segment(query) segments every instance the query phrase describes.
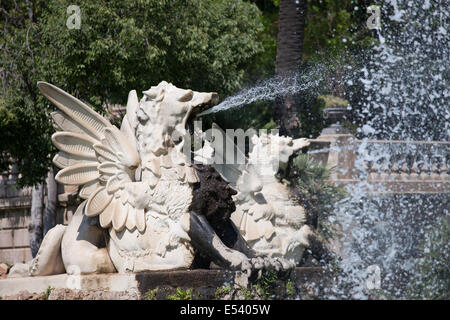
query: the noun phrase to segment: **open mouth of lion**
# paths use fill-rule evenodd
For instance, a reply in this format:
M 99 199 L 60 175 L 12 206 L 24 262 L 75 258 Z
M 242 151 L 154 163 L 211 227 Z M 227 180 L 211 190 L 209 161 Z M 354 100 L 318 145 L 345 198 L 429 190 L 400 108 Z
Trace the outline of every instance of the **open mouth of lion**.
M 219 101 L 219 97 L 217 93 L 211 92 L 213 93 L 203 93 L 195 92 L 195 93 L 191 101 L 191 106 L 188 117 L 186 122 L 186 126 L 189 130 L 193 129 L 193 124 L 196 119 L 198 114 L 217 105 Z

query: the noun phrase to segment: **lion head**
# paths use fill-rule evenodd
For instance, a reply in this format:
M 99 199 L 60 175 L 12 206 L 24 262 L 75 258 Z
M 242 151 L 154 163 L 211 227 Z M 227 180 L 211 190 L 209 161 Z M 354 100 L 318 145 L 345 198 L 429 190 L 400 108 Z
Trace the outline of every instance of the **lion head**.
M 187 125 L 197 114 L 217 104 L 218 102 L 218 94 L 212 92 L 208 93 L 198 92 L 187 89 L 181 89 L 165 81 L 161 81 L 157 86 L 153 86 L 148 90 L 143 92 L 144 95 L 138 104 L 131 108 L 127 108 L 127 113 L 132 112 L 135 114 L 128 117 L 134 120 L 132 125 L 137 141 L 137 147 L 143 162 L 148 158 L 158 157 L 168 153 L 171 148 L 182 149 L 184 142 L 184 138 L 187 133 Z

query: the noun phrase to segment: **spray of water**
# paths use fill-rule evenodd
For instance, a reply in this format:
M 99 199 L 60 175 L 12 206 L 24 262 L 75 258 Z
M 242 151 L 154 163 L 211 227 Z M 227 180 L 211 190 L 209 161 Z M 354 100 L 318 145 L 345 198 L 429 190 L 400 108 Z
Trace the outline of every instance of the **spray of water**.
M 357 151 L 358 156 L 356 163 L 363 182 L 368 173 L 364 164 L 369 162 L 381 164 L 398 155 L 410 154 L 415 166 L 430 168 L 433 164 L 433 158 L 438 157 L 449 166 L 448 148 L 434 150 L 431 155 L 418 161 L 420 151 L 415 144 L 381 145 L 375 147 L 367 139 L 377 139 L 415 141 L 449 141 L 449 121 L 450 117 L 448 81 L 449 69 L 449 37 L 447 33 L 449 18 L 449 5 L 447 1 L 389 0 L 384 3 L 381 13 L 383 28 L 378 32 L 379 44 L 372 48 L 371 59 L 361 70 L 357 70 L 345 80 L 347 84 L 360 83 L 363 88 L 358 105 L 353 106 L 363 123 L 358 130 L 363 142 Z M 443 287 L 447 287 L 447 298 L 449 279 L 448 242 L 427 244 L 429 230 L 438 229 L 441 216 L 448 219 L 450 215 L 448 208 L 449 197 L 447 193 L 431 195 L 419 194 L 406 194 L 379 196 L 371 196 L 371 186 L 364 182 L 347 187 L 347 197 L 337 205 L 336 215 L 329 223 L 338 223 L 342 228 L 340 274 L 333 285 L 326 287 L 323 298 L 342 298 L 365 299 L 374 297 L 396 299 L 429 297 Z M 446 265 L 443 279 L 433 283 L 423 280 L 436 273 L 436 265 L 426 265 L 427 274 L 420 274 L 419 267 L 428 253 L 424 248 L 431 246 L 438 247 L 435 252 Z M 375 266 L 379 271 L 380 286 L 374 290 L 367 285 L 369 268 Z M 419 281 L 420 292 L 412 292 L 412 281 Z M 448 229 L 440 237 L 448 240 Z
M 228 97 L 219 104 L 212 108 L 204 111 L 198 115 L 198 117 L 231 109 L 239 108 L 257 101 L 273 101 L 278 97 L 293 94 L 300 94 L 307 91 L 317 91 L 323 78 L 323 74 L 326 67 L 326 64 L 318 64 L 312 68 L 305 70 L 300 73 L 282 77 L 274 77 L 264 81 L 252 87 L 244 89 L 232 96 Z

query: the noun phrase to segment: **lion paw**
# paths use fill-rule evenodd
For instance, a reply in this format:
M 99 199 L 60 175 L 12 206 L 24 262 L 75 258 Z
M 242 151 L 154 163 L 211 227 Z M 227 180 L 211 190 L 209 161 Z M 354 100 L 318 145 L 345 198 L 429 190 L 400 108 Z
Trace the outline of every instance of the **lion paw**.
M 241 266 L 241 270 L 246 274 L 248 278 L 253 278 L 260 279 L 264 274 L 271 273 L 276 273 L 278 276 L 283 277 L 289 276 L 292 271 L 295 267 L 295 264 L 285 259 L 281 258 L 272 258 L 264 256 L 258 256 L 254 258 L 248 259 L 242 262 Z

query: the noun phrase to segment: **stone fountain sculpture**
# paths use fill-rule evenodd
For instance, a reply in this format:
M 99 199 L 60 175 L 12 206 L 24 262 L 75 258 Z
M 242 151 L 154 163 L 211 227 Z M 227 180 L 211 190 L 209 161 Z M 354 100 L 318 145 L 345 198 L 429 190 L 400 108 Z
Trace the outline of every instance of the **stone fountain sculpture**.
M 295 264 L 300 262 L 306 249 L 312 249 L 313 256 L 323 259 L 329 259 L 330 255 L 320 238 L 307 223 L 305 208 L 295 200 L 295 195 L 289 187 L 276 176 L 279 169 L 286 170 L 290 157 L 296 152 L 309 145 L 309 141 L 304 138 L 294 139 L 276 134 L 263 132 L 259 135 L 255 134 L 251 138 L 251 148 L 247 158 L 236 145 L 234 150 L 247 160 L 242 164 L 218 164 L 213 161 L 214 156 L 222 157 L 220 145 L 216 145 L 213 133 L 211 138 L 206 138 L 204 146 L 196 152 L 196 160 L 203 163 L 211 163 L 223 177 L 238 193 L 232 197 L 236 205 L 236 211 L 231 218 L 251 248 L 270 257 L 281 257 Z M 217 124 L 213 124 L 213 130 L 217 131 L 230 143 L 234 144 L 234 138 L 228 136 Z
M 306 223 L 306 215 L 304 207 L 294 200 L 288 186 L 276 177 L 278 165 L 282 170 L 286 169 L 290 156 L 295 152 L 309 145 L 308 139 L 293 139 L 289 137 L 267 134 L 252 136 L 253 149 L 248 156 L 250 165 L 254 169 L 243 173 L 238 181 L 237 188 L 238 194 L 234 196 L 237 209 L 232 218 L 251 247 L 255 250 L 273 257 L 283 257 L 297 264 L 301 260 L 304 250 L 310 246 L 308 238 L 314 234 Z M 261 183 L 252 188 L 245 188 L 244 180 L 259 179 Z M 273 154 L 272 150 L 277 150 L 278 154 Z M 255 177 L 244 177 L 248 174 Z
M 230 217 L 235 208 L 231 197 L 236 193 L 211 166 L 191 164 L 182 151 L 187 124 L 194 115 L 217 103 L 218 97 L 216 93 L 204 93 L 180 89 L 164 81 L 145 92 L 140 102 L 134 90 L 129 93 L 126 111 L 120 130 L 81 101 L 53 85 L 43 82 L 38 83 L 39 90 L 59 109 L 52 114 L 57 131 L 52 137 L 53 144 L 60 150 L 52 161 L 61 169 L 55 177 L 59 183 L 80 186 L 79 196 L 85 200 L 78 208 L 68 226 L 58 225 L 47 233 L 38 252 L 30 267 L 30 274 L 34 276 L 76 272 L 83 274 L 114 272 L 136 272 L 150 270 L 169 270 L 194 266 L 198 257 L 231 270 L 244 270 L 249 276 L 253 271 L 269 267 L 278 270 L 290 270 L 294 265 L 283 259 L 274 259 L 257 253 L 249 247 Z

